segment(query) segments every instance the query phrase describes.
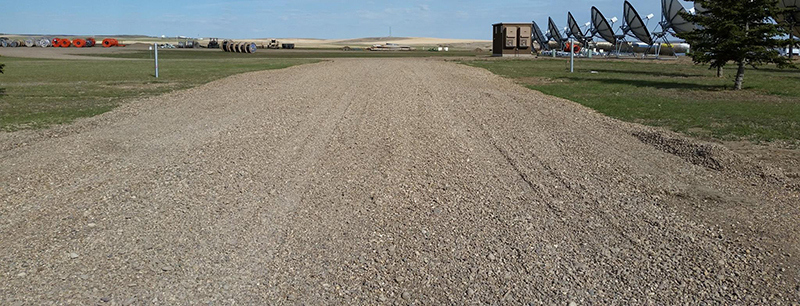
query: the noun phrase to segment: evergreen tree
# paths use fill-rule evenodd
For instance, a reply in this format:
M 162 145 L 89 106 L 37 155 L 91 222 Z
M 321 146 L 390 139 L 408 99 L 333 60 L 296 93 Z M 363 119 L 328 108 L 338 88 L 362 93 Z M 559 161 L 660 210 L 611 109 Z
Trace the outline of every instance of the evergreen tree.
M 697 24 L 699 29 L 691 32 L 678 34 L 679 38 L 686 40 L 693 48 L 689 53 L 695 63 L 702 64 L 709 64 L 711 68 L 721 69 L 729 62 L 734 62 L 738 68 L 735 79 L 734 89 L 741 90 L 744 79 L 745 66 L 749 65 L 754 68 L 760 65 L 774 63 L 780 68 L 792 67 L 789 60 L 781 55 L 776 48 L 784 44 L 779 37 L 786 35 L 786 29 L 772 22 L 772 17 L 784 13 L 785 9 L 778 8 L 778 0 L 693 0 L 704 9 L 695 15 L 683 14 L 688 21 Z

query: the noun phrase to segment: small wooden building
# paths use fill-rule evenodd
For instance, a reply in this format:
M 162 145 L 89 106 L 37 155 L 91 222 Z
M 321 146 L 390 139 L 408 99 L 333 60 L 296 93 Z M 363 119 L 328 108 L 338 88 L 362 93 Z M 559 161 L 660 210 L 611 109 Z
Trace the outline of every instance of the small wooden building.
M 493 25 L 493 56 L 503 56 L 507 57 L 520 56 L 532 56 L 532 23 L 498 23 Z

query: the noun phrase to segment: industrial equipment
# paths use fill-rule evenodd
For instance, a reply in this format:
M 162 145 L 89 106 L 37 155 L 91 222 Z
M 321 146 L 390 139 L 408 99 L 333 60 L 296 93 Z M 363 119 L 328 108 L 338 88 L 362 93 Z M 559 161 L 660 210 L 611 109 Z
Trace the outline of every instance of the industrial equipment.
M 178 42 L 177 47 L 178 48 L 199 48 L 200 46 L 199 42 L 198 42 L 194 40 L 184 40 L 186 41 L 182 41 Z
M 221 49 L 226 52 L 243 53 L 247 53 L 251 54 L 257 52 L 257 47 L 256 43 L 250 42 L 237 42 L 229 40 L 222 41 Z
M 207 48 L 212 49 L 216 49 L 220 48 L 220 45 L 217 38 L 210 38 L 210 40 L 208 44 L 207 43 Z
M 280 49 L 281 45 L 280 46 L 280 41 L 279 41 L 275 39 L 271 39 L 267 45 L 267 48 L 270 49 Z
M 111 38 L 107 38 L 102 41 L 102 46 L 107 48 L 110 47 L 124 47 L 125 45 L 119 43 L 119 41 L 115 39 Z

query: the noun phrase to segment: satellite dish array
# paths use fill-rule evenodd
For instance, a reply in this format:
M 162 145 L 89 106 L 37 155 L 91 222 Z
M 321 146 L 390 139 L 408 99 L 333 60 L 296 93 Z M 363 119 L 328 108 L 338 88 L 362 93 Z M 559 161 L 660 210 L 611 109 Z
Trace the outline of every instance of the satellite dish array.
M 775 16 L 776 23 L 782 24 L 788 24 L 789 28 L 790 37 L 789 49 L 788 51 L 790 60 L 793 55 L 794 43 L 795 45 L 794 37 L 800 37 L 800 0 L 780 0 L 778 5 L 782 8 L 793 9 L 793 11 L 789 13 L 784 16 Z
M 572 38 L 586 45 L 596 38 L 602 39 L 613 45 L 617 56 L 621 54 L 622 46 L 628 43 L 628 38 L 634 38 L 648 46 L 644 54 L 646 56 L 654 47 L 657 49 L 656 54 L 660 54 L 662 44 L 657 44 L 658 40 L 670 47 L 675 55 L 674 48 L 667 38 L 670 34 L 674 35 L 694 31 L 698 26 L 686 20 L 683 16 L 687 11 L 678 0 L 661 0 L 661 20 L 658 24 L 660 31 L 650 33 L 646 23 L 628 0 L 623 3 L 623 24 L 619 27 L 620 33 L 614 30 L 613 25 L 619 20 L 615 17 L 608 19 L 595 7 L 591 7 L 591 22 L 586 24 L 590 28 L 584 32 L 569 11 L 567 17 L 567 26 L 563 37 L 551 17 L 548 21 L 548 32 L 544 36 L 537 24 L 533 21 L 533 40 L 540 44 L 543 50 L 550 50 L 549 41 L 552 40 L 562 48 L 568 39 Z M 780 0 L 779 5 L 783 8 L 795 9 L 788 14 L 775 17 L 776 22 L 789 25 L 790 38 L 795 37 L 800 37 L 800 0 Z M 694 7 L 689 10 L 690 13 L 701 14 L 708 11 L 695 1 Z M 651 14 L 646 17 L 648 21 L 655 16 Z
M 795 10 L 785 16 L 776 16 L 776 21 L 780 23 L 788 23 L 790 27 L 791 34 L 796 37 L 800 37 L 800 0 L 781 0 L 778 5 L 784 8 L 794 9 Z
M 586 45 L 595 38 L 600 38 L 612 44 L 618 56 L 621 52 L 622 46 L 628 42 L 628 38 L 635 38 L 648 46 L 645 56 L 656 44 L 656 40 L 663 40 L 668 46 L 672 44 L 665 38 L 669 34 L 674 34 L 692 31 L 696 28 L 695 25 L 685 20 L 681 15 L 685 10 L 678 0 L 662 0 L 662 18 L 658 25 L 661 27 L 661 31 L 651 33 L 647 27 L 647 23 L 628 1 L 623 2 L 623 23 L 620 27 L 620 34 L 614 30 L 613 25 L 619 20 L 615 17 L 607 20 L 597 7 L 591 7 L 591 22 L 586 24 L 590 28 L 584 32 L 569 11 L 566 19 L 568 25 L 565 29 L 566 40 L 561 34 L 551 17 L 548 21 L 548 33 L 543 37 L 537 24 L 533 21 L 534 35 L 533 39 L 544 49 L 549 49 L 548 40 L 553 40 L 561 47 L 567 39 L 572 38 Z M 781 0 L 788 2 L 800 2 L 800 0 Z M 647 18 L 648 22 L 655 15 L 649 14 Z M 699 12 L 703 8 L 694 8 Z

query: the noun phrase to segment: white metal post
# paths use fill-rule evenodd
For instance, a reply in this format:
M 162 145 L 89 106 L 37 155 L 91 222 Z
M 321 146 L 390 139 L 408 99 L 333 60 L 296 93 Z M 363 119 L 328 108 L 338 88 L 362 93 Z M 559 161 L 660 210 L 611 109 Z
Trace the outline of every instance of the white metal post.
M 573 73 L 574 71 L 574 40 L 572 39 L 570 39 L 570 73 Z
M 793 40 L 794 34 L 794 29 L 796 21 L 794 22 L 792 22 L 790 26 L 789 41 L 789 55 L 788 57 L 791 61 L 793 57 L 794 45 L 794 38 Z
M 155 77 L 158 78 L 159 78 L 158 61 L 158 43 L 154 43 L 154 51 L 155 57 L 154 55 L 155 61 Z

